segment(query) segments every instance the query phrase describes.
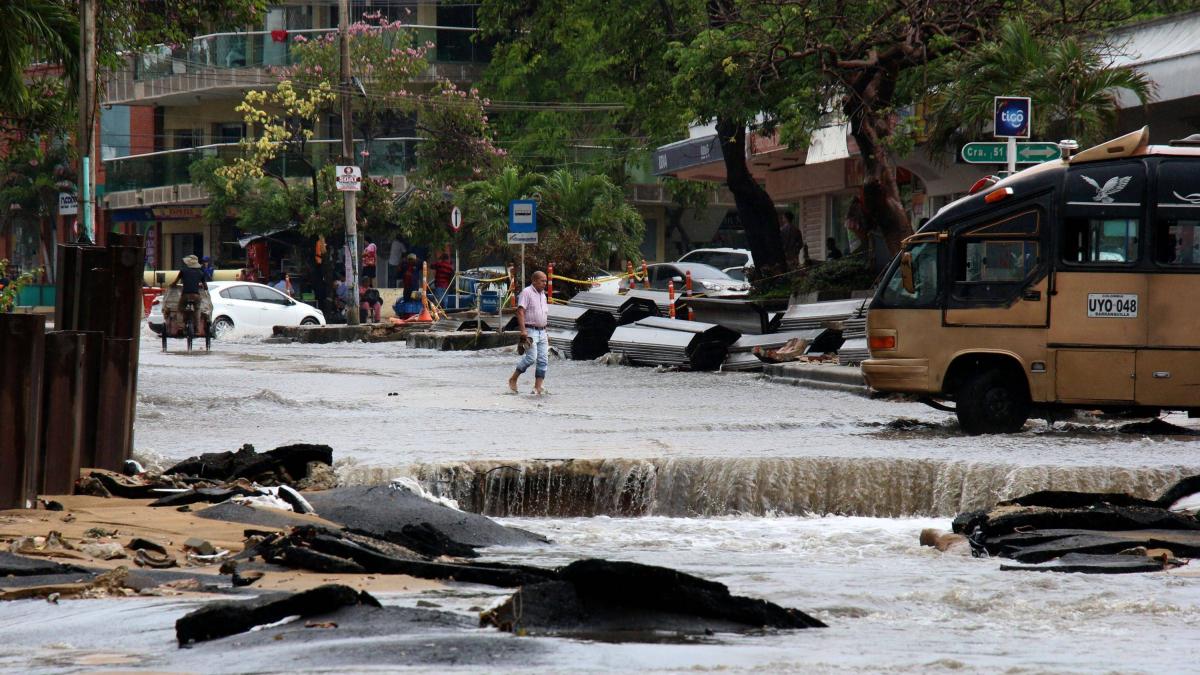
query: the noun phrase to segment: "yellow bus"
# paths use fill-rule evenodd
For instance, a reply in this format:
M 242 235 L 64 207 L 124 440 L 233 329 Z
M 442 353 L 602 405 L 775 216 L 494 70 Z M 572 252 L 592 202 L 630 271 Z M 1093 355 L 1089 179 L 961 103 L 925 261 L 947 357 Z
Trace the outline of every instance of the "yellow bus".
M 953 408 L 966 434 L 1019 431 L 1032 413 L 1049 417 L 1066 408 L 1200 411 L 1200 315 L 1193 303 L 1200 304 L 1200 134 L 1163 146 L 1150 146 L 1148 127 L 1069 157 L 1029 168 L 993 184 L 977 183 L 974 193 L 946 206 L 911 238 L 890 266 L 870 305 L 867 336 L 872 357 L 861 366 L 868 384 L 877 391 L 915 393 L 936 407 Z

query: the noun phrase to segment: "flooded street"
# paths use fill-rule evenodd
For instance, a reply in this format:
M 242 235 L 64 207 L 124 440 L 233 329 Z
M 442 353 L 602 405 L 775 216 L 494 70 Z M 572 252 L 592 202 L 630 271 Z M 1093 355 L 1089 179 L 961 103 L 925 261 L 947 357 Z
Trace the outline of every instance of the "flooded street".
M 1195 442 L 1187 437 L 1145 437 L 1117 432 L 1118 422 L 1086 420 L 1051 427 L 1035 421 L 1013 437 L 962 437 L 952 416 L 923 406 L 774 383 L 752 374 L 666 373 L 588 363 L 552 362 L 546 399 L 502 393 L 513 357 L 496 353 L 439 353 L 406 349 L 398 344 L 270 345 L 249 338 L 220 343 L 211 354 L 159 353 L 155 341 L 143 340 L 135 447 L 142 457 L 167 461 L 251 443 L 262 450 L 297 441 L 331 444 L 340 476 L 348 482 L 377 483 L 402 474 L 417 477 L 429 490 L 553 540 L 535 548 L 488 549 L 483 559 L 551 566 L 587 556 L 668 566 L 724 583 L 734 592 L 804 609 L 829 624 L 829 629 L 708 638 L 683 644 L 623 644 L 542 638 L 522 639 L 521 666 L 462 662 L 460 669 L 563 671 L 709 669 L 767 672 L 1184 672 L 1191 670 L 1200 618 L 1200 584 L 1188 566 L 1171 573 L 1111 576 L 1000 572 L 1000 561 L 943 554 L 917 544 L 922 527 L 948 528 L 957 510 L 1040 489 L 1119 490 L 1150 497 L 1179 477 L 1200 472 Z M 138 616 L 145 632 L 110 658 L 123 667 L 211 670 L 210 649 L 176 650 L 169 635 L 185 604 L 156 601 Z M 73 639 L 28 638 L 65 673 L 80 665 L 70 654 L 94 654 L 108 643 L 88 630 L 125 610 L 107 600 L 71 623 Z M 501 600 L 503 591 L 463 585 L 422 596 L 466 617 Z M 319 664 L 268 660 L 267 652 L 247 648 L 240 666 L 322 670 Z M 480 630 L 471 636 L 489 650 L 510 647 L 516 638 Z M 0 607 L 0 628 L 16 636 L 30 617 Z M 11 650 L 0 653 L 0 667 L 11 668 L 27 659 Z M 1197 429 L 1195 421 L 1172 415 L 1171 422 Z M 383 602 L 414 603 L 411 595 Z

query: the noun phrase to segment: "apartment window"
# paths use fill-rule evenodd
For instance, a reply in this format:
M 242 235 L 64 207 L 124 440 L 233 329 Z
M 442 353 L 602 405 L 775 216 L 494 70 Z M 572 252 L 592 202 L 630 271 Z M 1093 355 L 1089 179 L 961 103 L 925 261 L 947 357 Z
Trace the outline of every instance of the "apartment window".
M 172 136 L 173 141 L 172 147 L 176 149 L 196 147 L 203 144 L 203 135 L 201 130 L 195 129 L 178 129 L 173 131 Z
M 214 142 L 219 143 L 235 143 L 241 140 L 245 135 L 245 128 L 244 124 L 238 123 L 226 123 L 216 125 L 214 136 Z

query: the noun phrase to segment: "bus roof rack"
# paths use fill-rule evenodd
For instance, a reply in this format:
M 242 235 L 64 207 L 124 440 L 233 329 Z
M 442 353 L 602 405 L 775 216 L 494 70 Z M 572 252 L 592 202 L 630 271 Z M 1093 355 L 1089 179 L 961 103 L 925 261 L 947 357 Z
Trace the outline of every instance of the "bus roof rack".
M 1169 142 L 1169 146 L 1192 146 L 1190 147 L 1200 146 L 1200 133 L 1192 134 L 1182 139 L 1176 139 Z
M 1117 158 L 1130 157 L 1144 150 L 1149 144 L 1149 126 L 1144 126 L 1139 130 L 1116 138 L 1078 153 L 1068 160 L 1071 164 Z

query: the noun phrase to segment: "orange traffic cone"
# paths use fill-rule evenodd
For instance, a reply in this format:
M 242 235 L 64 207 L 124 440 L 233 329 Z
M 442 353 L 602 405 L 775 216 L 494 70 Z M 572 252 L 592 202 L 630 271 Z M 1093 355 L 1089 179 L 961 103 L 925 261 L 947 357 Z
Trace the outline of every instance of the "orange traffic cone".
M 433 323 L 433 318 L 430 314 L 430 297 L 424 293 L 421 293 L 421 316 L 416 317 L 416 321 L 425 321 Z

